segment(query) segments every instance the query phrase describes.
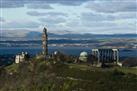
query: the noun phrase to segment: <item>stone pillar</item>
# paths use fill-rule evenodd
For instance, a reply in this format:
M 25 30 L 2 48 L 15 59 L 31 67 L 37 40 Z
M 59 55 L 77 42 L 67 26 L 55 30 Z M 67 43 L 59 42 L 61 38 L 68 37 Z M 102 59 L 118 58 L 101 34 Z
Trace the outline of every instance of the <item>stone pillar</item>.
M 113 51 L 113 58 L 116 63 L 118 63 L 119 59 L 119 56 L 118 49 L 112 49 Z
M 98 49 L 92 49 L 92 55 L 96 57 L 97 59 L 97 63 L 101 62 L 100 61 L 100 54 Z
M 111 57 L 110 52 L 112 51 L 108 50 L 108 60 L 110 63 L 111 59 L 110 61 Z
M 109 50 L 110 49 L 106 49 L 106 62 L 110 61 L 109 60 L 108 54 Z
M 42 44 L 43 52 L 42 52 L 44 56 L 47 56 L 48 54 L 48 40 L 47 29 L 45 28 L 43 29 L 42 40 Z
M 108 50 L 106 48 L 105 53 L 105 61 L 106 63 L 108 59 L 107 56 Z
M 103 49 L 102 50 L 104 58 L 103 59 L 103 63 L 107 60 L 107 56 L 106 58 L 107 54 L 107 50 Z
M 110 54 L 110 61 L 113 62 L 113 51 L 111 49 Z
M 111 62 L 112 62 L 112 50 L 110 48 L 108 51 L 108 61 Z
M 98 63 L 100 63 L 100 54 L 98 49 L 97 52 L 98 56 L 97 54 L 98 59 Z
M 99 50 L 100 54 L 100 60 L 102 63 L 103 59 L 103 54 L 101 50 Z
M 119 51 L 117 49 L 117 64 L 119 61 Z

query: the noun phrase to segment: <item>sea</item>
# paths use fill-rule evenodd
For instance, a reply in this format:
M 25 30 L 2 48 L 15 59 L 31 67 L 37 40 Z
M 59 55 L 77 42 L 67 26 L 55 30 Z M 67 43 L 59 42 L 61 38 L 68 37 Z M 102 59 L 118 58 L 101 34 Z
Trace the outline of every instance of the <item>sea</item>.
M 0 55 L 11 55 L 13 56 L 18 54 L 22 52 L 28 52 L 31 56 L 35 56 L 35 55 L 40 53 L 42 52 L 42 48 L 40 47 L 3 47 L 1 48 L 0 49 Z M 59 47 L 55 46 L 57 47 L 50 47 L 48 48 L 49 52 L 49 54 L 51 54 L 55 51 L 59 51 L 67 55 L 70 55 L 79 56 L 79 54 L 83 51 L 84 51 L 90 54 L 92 49 L 93 48 L 85 47 Z M 137 49 L 119 49 L 119 56 L 122 57 L 137 57 Z
M 6 66 L 11 64 L 14 63 L 15 59 L 15 57 L 16 55 L 21 53 L 22 52 L 28 52 L 28 54 L 32 57 L 33 57 L 42 52 L 42 48 L 40 47 L 0 47 L 0 67 Z M 55 52 L 53 51 L 59 51 L 64 54 L 66 55 L 79 56 L 81 52 L 85 51 L 86 52 L 89 54 L 91 54 L 91 52 L 92 48 L 86 47 L 56 47 L 58 46 L 54 47 L 52 46 L 51 48 L 51 45 L 48 49 L 50 55 L 51 54 Z M 119 49 L 119 56 L 120 60 L 123 60 L 127 58 L 133 58 L 137 59 L 137 49 Z

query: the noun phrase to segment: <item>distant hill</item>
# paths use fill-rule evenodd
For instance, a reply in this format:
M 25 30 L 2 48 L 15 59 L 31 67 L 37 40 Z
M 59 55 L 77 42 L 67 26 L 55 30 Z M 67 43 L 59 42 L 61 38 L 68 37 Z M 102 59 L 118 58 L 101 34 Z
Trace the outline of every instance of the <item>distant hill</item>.
M 137 38 L 137 34 L 108 34 L 110 35 L 106 34 L 87 34 L 89 33 L 83 34 L 60 34 L 48 33 L 49 38 L 81 38 L 79 39 L 84 38 Z M 41 38 L 41 33 L 39 32 L 32 31 L 30 32 L 24 37 L 29 38 Z
M 133 39 L 137 38 L 137 34 L 88 34 L 90 33 L 82 34 L 71 34 L 73 33 L 62 34 L 48 33 L 48 37 L 51 38 L 56 39 L 57 38 L 61 38 L 76 39 L 91 39 L 95 38 L 93 39 L 108 38 L 106 39 L 111 38 L 130 38 L 128 39 L 133 38 L 135 38 Z M 31 40 L 35 39 L 36 40 L 40 40 L 41 38 L 42 33 L 40 32 L 35 31 L 32 31 L 25 33 L 25 35 L 20 37 L 23 39 L 26 39 Z M 5 34 L 6 35 L 1 37 L 6 38 L 12 39 L 12 37 L 15 38 L 14 36 L 10 36 Z M 17 38 L 15 39 L 20 39 L 19 36 L 16 36 L 19 38 Z

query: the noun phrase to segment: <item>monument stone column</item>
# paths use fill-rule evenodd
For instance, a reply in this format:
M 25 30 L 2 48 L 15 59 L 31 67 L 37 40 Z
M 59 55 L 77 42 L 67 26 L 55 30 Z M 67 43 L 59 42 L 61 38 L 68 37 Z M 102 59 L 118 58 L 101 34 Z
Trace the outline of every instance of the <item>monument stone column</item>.
M 47 56 L 48 54 L 48 40 L 47 29 L 44 27 L 42 35 L 42 44 L 43 52 L 42 52 L 44 56 Z

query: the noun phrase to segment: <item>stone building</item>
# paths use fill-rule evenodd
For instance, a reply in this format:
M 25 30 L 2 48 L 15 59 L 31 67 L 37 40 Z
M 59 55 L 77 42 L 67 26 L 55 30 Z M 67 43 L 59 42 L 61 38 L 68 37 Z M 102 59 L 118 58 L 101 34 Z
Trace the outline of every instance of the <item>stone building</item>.
M 44 56 L 47 56 L 48 54 L 48 40 L 47 29 L 44 27 L 42 35 L 42 44 L 43 52 L 42 52 Z
M 15 63 L 19 63 L 24 61 L 30 58 L 29 57 L 29 56 L 27 52 L 24 53 L 23 51 L 22 53 L 15 56 Z
M 89 54 L 86 52 L 81 52 L 79 57 L 79 61 L 82 62 L 86 62 L 90 63 L 94 66 L 99 67 L 103 66 L 107 65 L 105 66 L 109 65 L 107 66 L 116 65 L 121 66 L 121 63 L 119 63 L 119 53 L 118 49 L 92 49 L 92 53 L 90 54 Z
M 103 63 L 101 64 L 106 63 L 116 63 L 116 65 L 119 61 L 119 53 L 118 49 L 92 49 L 92 55 L 94 59 L 96 62 L 97 63 Z

